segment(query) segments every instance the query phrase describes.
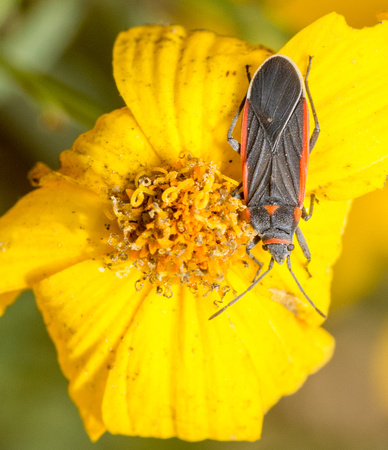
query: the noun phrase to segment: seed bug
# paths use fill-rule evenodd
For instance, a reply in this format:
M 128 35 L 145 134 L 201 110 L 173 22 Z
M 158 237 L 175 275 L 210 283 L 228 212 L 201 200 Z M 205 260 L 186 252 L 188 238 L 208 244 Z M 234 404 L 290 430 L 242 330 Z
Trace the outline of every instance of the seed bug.
M 251 79 L 247 65 L 249 85 L 248 91 L 232 121 L 228 134 L 228 141 L 232 148 L 241 155 L 242 167 L 242 182 L 236 192 L 242 187 L 247 208 L 246 212 L 248 220 L 258 234 L 247 246 L 247 254 L 259 267 L 250 287 L 224 307 L 211 316 L 209 320 L 214 318 L 236 302 L 259 283 L 272 269 L 275 261 L 280 265 L 287 261 L 287 267 L 303 295 L 322 317 L 326 317 L 315 305 L 305 292 L 293 272 L 291 266 L 290 253 L 294 249 L 293 240 L 294 233 L 308 263 L 312 258 L 304 237 L 298 225 L 300 219 L 309 220 L 312 215 L 315 197 L 312 193 L 308 214 L 303 206 L 304 202 L 309 155 L 317 141 L 320 131 L 318 119 L 308 84 L 308 78 L 311 67 L 312 58 L 310 55 L 306 76 L 304 81 L 299 69 L 291 59 L 284 55 L 273 55 L 263 62 Z M 270 253 L 271 259 L 267 270 L 259 277 L 263 264 L 250 252 L 262 240 L 263 249 Z M 241 111 L 242 113 L 241 145 L 232 135 Z M 313 113 L 315 126 L 310 139 L 309 118 L 307 96 Z

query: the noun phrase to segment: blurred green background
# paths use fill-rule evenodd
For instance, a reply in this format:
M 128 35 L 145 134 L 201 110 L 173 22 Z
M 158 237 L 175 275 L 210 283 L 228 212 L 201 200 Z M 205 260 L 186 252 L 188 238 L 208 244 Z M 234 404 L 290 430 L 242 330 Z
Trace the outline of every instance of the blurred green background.
M 370 235 L 386 236 L 388 217 L 383 204 L 388 198 L 388 192 L 356 201 L 349 222 L 349 231 L 345 236 L 343 254 L 335 270 L 332 312 L 325 326 L 337 339 L 337 348 L 333 360 L 317 374 L 311 377 L 295 395 L 283 399 L 266 415 L 262 440 L 255 443 L 223 443 L 215 442 L 187 443 L 176 439 L 162 440 L 105 435 L 95 444 L 91 443 L 84 430 L 76 408 L 67 395 L 67 384 L 58 366 L 54 349 L 30 293 L 25 293 L 7 311 L 0 323 L 0 450 L 157 449 L 207 450 L 232 449 L 388 449 L 388 409 L 382 400 L 375 378 L 388 372 L 388 355 L 381 355 L 378 345 L 381 337 L 388 332 L 387 269 L 388 252 Z M 278 49 L 302 26 L 322 14 L 334 9 L 345 14 L 352 26 L 372 25 L 374 15 L 383 9 L 384 2 L 346 2 L 331 2 L 325 11 L 301 0 L 268 2 L 236 0 L 38 0 L 32 1 L 0 0 L 0 213 L 4 212 L 30 189 L 26 174 L 36 161 L 42 161 L 56 169 L 60 152 L 70 147 L 77 136 L 91 127 L 100 115 L 123 105 L 114 83 L 111 63 L 113 42 L 119 32 L 133 26 L 149 23 L 178 23 L 189 28 L 206 28 Z M 367 228 L 368 245 L 360 246 Z M 380 372 L 376 375 L 376 359 L 380 360 Z

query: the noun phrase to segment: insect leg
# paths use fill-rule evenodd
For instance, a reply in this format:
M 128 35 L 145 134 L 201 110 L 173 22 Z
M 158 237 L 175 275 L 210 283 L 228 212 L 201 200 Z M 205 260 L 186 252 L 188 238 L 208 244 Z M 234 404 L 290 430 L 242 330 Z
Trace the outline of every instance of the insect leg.
M 302 216 L 303 220 L 307 221 L 312 217 L 314 206 L 314 202 L 318 202 L 319 201 L 315 198 L 315 194 L 311 194 L 310 201 L 309 214 L 303 206 L 302 211 Z
M 251 252 L 252 249 L 260 242 L 261 238 L 259 235 L 255 236 L 253 240 L 247 245 L 246 250 L 246 251 L 248 255 L 259 267 L 255 276 L 253 280 L 254 283 L 257 279 L 263 266 L 263 263 L 258 260 Z
M 324 318 L 326 318 L 326 315 L 318 309 L 312 301 L 307 295 L 300 284 L 292 270 L 290 256 L 288 256 L 287 259 L 287 265 L 290 272 L 295 281 L 301 292 L 308 301 L 317 312 L 319 314 Z
M 312 261 L 311 260 L 311 254 L 308 247 L 307 243 L 304 237 L 302 232 L 299 227 L 297 227 L 295 232 L 297 239 L 298 243 L 302 250 L 304 255 L 308 262 Z
M 315 126 L 312 135 L 310 139 L 310 154 L 313 149 L 316 143 L 320 133 L 320 128 L 317 115 L 315 108 L 309 88 L 308 83 L 308 78 L 311 67 L 311 63 L 313 58 L 312 56 L 309 56 L 309 62 L 305 79 L 305 84 L 307 93 L 310 103 L 313 114 Z
M 246 100 L 246 96 L 245 96 L 238 109 L 233 119 L 229 129 L 228 131 L 227 138 L 228 142 L 233 149 L 234 150 L 238 153 L 240 154 L 240 149 L 241 145 L 240 144 L 237 140 L 233 138 L 232 134 L 236 125 L 238 119 L 240 114 L 244 107 Z
M 308 265 L 311 260 L 311 254 L 308 247 L 307 243 L 299 227 L 297 227 L 295 233 L 299 244 L 307 261 L 305 265 L 305 268 L 310 277 L 312 276 L 310 272 L 309 273 Z M 314 202 L 317 201 L 314 194 L 312 194 L 310 198 L 310 203 L 309 212 L 308 214 L 306 210 L 303 206 L 302 213 L 302 217 L 305 221 L 309 220 L 312 216 L 314 207 Z
M 232 197 L 239 198 L 237 199 L 242 200 L 244 197 L 244 195 L 242 191 L 241 192 L 237 192 L 242 188 L 243 184 L 241 181 L 238 186 L 232 191 Z
M 272 270 L 274 264 L 274 260 L 272 257 L 271 260 L 267 270 L 253 283 L 241 294 L 224 307 L 212 315 L 209 319 L 210 320 L 214 319 L 216 317 L 226 310 L 227 308 L 231 306 L 244 296 L 245 294 L 251 290 Z
M 251 83 L 250 65 L 246 65 L 245 68 L 246 68 L 246 72 L 249 84 L 250 83 Z

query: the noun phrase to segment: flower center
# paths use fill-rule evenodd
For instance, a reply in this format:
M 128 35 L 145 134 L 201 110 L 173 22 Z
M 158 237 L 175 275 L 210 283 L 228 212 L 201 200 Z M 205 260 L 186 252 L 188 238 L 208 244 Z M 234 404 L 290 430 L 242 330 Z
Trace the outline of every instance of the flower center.
M 171 287 L 175 284 L 184 284 L 194 290 L 204 287 L 207 293 L 213 290 L 219 291 L 221 299 L 231 288 L 223 281 L 230 266 L 245 255 L 246 245 L 256 233 L 247 222 L 243 213 L 245 206 L 240 200 L 231 195 L 238 183 L 222 174 L 214 164 L 205 162 L 190 155 L 183 155 L 175 164 L 148 168 L 138 173 L 132 185 L 120 193 L 110 192 L 111 207 L 120 229 L 120 234 L 110 234 L 109 243 L 115 250 L 110 256 L 109 267 L 124 276 L 134 265 L 143 274 L 136 284 L 136 289 L 140 290 L 147 279 L 156 286 L 157 292 L 168 297 L 172 295 Z

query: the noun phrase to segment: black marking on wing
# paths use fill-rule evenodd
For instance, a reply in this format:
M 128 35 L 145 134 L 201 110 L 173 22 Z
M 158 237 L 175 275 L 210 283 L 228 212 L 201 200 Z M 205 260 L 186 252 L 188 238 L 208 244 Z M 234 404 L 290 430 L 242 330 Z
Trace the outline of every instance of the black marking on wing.
M 268 59 L 260 68 L 252 80 L 248 97 L 250 104 L 259 120 L 266 132 L 268 140 L 275 146 L 277 140 L 288 122 L 289 118 L 300 99 L 303 94 L 303 87 L 301 84 L 299 76 L 291 62 L 283 57 L 279 56 Z
M 300 172 L 300 164 L 303 148 L 303 135 L 304 131 L 303 116 L 303 97 L 297 105 L 282 132 L 278 137 L 275 148 L 266 130 L 257 116 L 255 111 L 250 107 L 248 113 L 248 133 L 246 147 L 246 162 L 248 166 L 248 194 L 247 205 L 251 207 L 272 204 L 299 206 Z

